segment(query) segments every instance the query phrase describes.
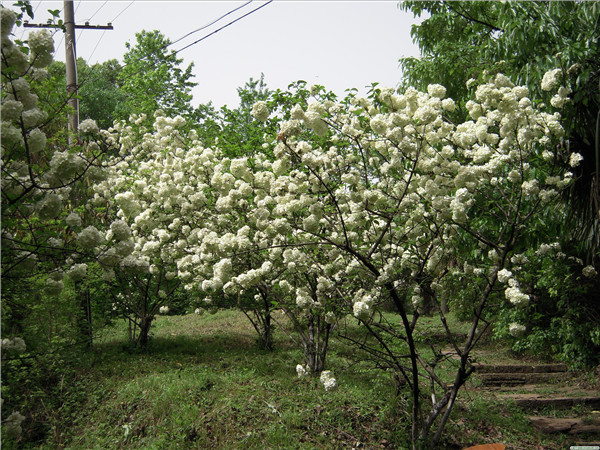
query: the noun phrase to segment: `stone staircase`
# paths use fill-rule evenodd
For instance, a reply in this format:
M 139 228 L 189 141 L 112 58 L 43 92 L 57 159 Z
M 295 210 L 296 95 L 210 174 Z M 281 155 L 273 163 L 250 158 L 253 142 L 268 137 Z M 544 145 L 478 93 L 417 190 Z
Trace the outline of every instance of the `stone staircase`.
M 503 403 L 512 403 L 531 414 L 528 418 L 534 427 L 545 433 L 561 433 L 568 434 L 571 445 L 600 445 L 600 392 L 587 390 L 568 384 L 572 376 L 565 364 L 475 364 L 475 378 L 483 391 L 487 391 L 492 397 Z

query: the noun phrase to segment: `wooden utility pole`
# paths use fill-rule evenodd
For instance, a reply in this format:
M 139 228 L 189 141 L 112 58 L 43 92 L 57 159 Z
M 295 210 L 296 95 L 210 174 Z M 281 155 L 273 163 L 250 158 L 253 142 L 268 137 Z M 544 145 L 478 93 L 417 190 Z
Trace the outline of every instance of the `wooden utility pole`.
M 78 91 L 78 87 L 76 63 L 77 59 L 75 29 L 92 29 L 113 30 L 113 26 L 110 23 L 105 26 L 97 25 L 91 25 L 87 22 L 83 25 L 77 25 L 75 22 L 73 0 L 64 0 L 64 18 L 63 20 L 65 32 L 65 48 L 66 54 L 65 58 L 66 68 L 66 80 L 68 99 L 68 103 L 72 110 L 69 114 L 68 123 L 69 131 L 71 131 L 70 136 L 77 132 L 79 123 L 79 107 L 77 95 Z M 60 26 L 55 24 L 31 24 L 26 21 L 22 26 L 33 28 L 60 28 Z M 71 137 L 69 137 L 69 143 L 71 143 Z
M 66 54 L 65 58 L 66 68 L 66 83 L 68 98 L 68 103 L 72 110 L 69 115 L 68 123 L 69 131 L 71 131 L 70 136 L 78 131 L 79 117 L 79 107 L 77 95 L 78 91 L 76 60 L 77 59 L 76 52 L 75 23 L 73 1 L 69 0 L 64 0 L 64 7 L 65 43 L 65 48 Z

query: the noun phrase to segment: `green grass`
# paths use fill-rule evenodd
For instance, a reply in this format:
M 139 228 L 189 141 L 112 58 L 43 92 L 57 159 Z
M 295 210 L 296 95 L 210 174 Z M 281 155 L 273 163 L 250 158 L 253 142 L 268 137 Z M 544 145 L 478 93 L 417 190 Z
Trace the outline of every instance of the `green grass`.
M 145 351 L 131 350 L 127 345 L 126 323 L 119 323 L 109 329 L 97 341 L 92 351 L 73 368 L 75 375 L 62 408 L 53 417 L 52 431 L 40 448 L 98 449 L 117 448 L 169 449 L 174 448 L 249 449 L 276 448 L 353 448 L 360 444 L 365 448 L 405 448 L 407 441 L 407 404 L 398 396 L 390 373 L 373 369 L 369 363 L 356 363 L 356 352 L 334 338 L 326 365 L 334 372 L 339 384 L 332 392 L 325 392 L 317 377 L 298 380 L 294 366 L 303 361 L 302 354 L 279 329 L 275 333 L 275 349 L 272 353 L 258 348 L 254 331 L 245 317 L 237 311 L 222 311 L 214 315 L 162 316 L 153 323 L 149 345 Z M 514 409 L 492 409 L 471 385 L 459 397 L 459 401 L 446 430 L 448 449 L 488 442 L 492 435 L 496 442 L 515 445 L 525 440 L 547 448 L 558 448 L 540 438 L 529 426 L 522 413 Z M 422 334 L 423 351 L 443 331 L 431 321 Z M 459 334 L 464 332 L 465 325 L 452 321 Z M 451 377 L 452 362 L 440 372 Z

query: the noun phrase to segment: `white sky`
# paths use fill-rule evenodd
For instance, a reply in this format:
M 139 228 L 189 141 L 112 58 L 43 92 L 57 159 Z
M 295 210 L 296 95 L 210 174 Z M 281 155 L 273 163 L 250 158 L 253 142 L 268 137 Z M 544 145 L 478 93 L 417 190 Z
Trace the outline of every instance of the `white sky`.
M 238 104 L 236 88 L 243 85 L 250 77 L 257 78 L 263 73 L 268 87 L 285 89 L 291 82 L 302 79 L 311 84 L 321 84 L 342 96 L 346 88 L 357 87 L 362 94 L 366 92 L 365 87 L 376 81 L 383 86 L 395 86 L 401 78 L 398 59 L 404 56 L 418 56 L 418 50 L 411 40 L 410 29 L 415 20 L 410 13 L 399 11 L 396 1 L 304 1 L 276 0 L 270 4 L 180 53 L 184 60 L 182 68 L 194 61 L 194 80 L 199 85 L 193 90 L 194 104 L 212 102 L 217 108 L 225 104 L 233 107 Z M 158 29 L 172 41 L 211 22 L 246 1 L 141 1 L 74 1 L 77 24 L 105 25 L 112 21 L 114 31 L 77 30 L 77 55 L 91 64 L 115 58 L 122 62 L 126 42 L 135 43 L 135 32 Z M 180 49 L 267 2 L 256 0 L 211 26 L 188 37 L 169 48 Z M 47 9 L 63 9 L 63 1 L 33 1 L 35 17 L 32 23 L 45 23 L 50 16 Z M 64 61 L 64 42 L 61 31 L 55 34 L 56 59 Z M 4 6 L 11 7 L 12 1 L 3 1 Z M 16 36 L 20 37 L 22 30 L 17 30 Z

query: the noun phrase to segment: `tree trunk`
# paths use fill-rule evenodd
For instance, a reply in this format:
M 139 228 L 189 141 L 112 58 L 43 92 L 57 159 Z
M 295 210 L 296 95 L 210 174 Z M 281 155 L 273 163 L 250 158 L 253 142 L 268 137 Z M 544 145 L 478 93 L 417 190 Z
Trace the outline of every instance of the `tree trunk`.
M 431 317 L 437 310 L 436 306 L 435 295 L 431 288 L 429 283 L 423 283 L 421 288 L 422 290 L 423 304 L 420 306 L 419 311 L 421 315 Z
M 148 342 L 149 334 L 150 327 L 154 316 L 148 316 L 142 318 L 140 322 L 140 330 L 137 342 L 140 348 L 145 348 Z
M 82 312 L 82 316 L 78 319 L 79 325 L 79 329 L 84 342 L 87 348 L 91 348 L 93 344 L 93 330 L 92 325 L 91 304 L 89 291 L 90 290 L 86 289 L 82 291 L 76 287 L 75 291 L 79 294 L 80 300 L 80 307 Z
M 264 327 L 263 332 L 261 336 L 261 347 L 266 350 L 273 350 L 272 329 L 271 319 L 271 315 L 270 310 L 267 309 L 264 318 Z

